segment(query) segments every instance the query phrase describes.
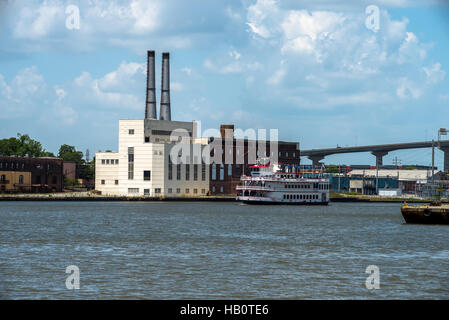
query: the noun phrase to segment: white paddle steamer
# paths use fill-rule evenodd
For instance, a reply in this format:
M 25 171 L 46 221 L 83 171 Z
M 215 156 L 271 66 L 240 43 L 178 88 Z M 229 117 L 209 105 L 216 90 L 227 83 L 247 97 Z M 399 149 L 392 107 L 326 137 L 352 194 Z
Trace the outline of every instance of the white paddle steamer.
M 237 200 L 250 204 L 292 204 L 299 205 L 303 204 L 308 205 L 327 205 L 329 201 L 329 179 L 324 176 L 322 170 L 313 170 L 293 172 L 296 170 L 282 166 L 279 164 L 274 164 L 270 166 L 257 165 L 251 166 L 251 176 L 242 175 L 241 180 L 241 184 L 236 187 L 238 193 Z

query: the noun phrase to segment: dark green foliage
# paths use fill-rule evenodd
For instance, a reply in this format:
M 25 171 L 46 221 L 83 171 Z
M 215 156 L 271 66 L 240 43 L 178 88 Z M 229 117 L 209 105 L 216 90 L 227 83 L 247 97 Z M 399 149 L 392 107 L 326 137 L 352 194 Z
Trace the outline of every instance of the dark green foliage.
M 24 156 L 37 157 L 54 156 L 52 153 L 48 152 L 42 147 L 41 143 L 35 140 L 31 139 L 29 135 L 25 134 L 23 135 L 18 132 L 17 138 L 13 137 L 0 140 L 0 155 L 9 156 L 15 156 L 13 155 L 24 157 Z

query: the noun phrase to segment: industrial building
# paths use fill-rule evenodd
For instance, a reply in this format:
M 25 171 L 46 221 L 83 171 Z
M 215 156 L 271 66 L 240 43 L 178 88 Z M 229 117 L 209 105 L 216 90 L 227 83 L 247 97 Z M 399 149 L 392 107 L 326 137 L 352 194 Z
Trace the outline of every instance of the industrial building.
M 42 158 L 21 157 L 9 156 L 0 156 L 0 192 L 16 193 L 31 192 L 61 192 L 63 188 L 63 159 L 46 157 Z
M 144 119 L 119 120 L 119 135 L 118 152 L 96 152 L 95 175 L 95 189 L 105 195 L 157 196 L 167 196 L 171 197 L 186 196 L 192 197 L 210 194 L 219 195 L 236 194 L 236 185 L 240 183 L 241 174 L 249 174 L 249 167 L 256 163 L 256 158 L 267 158 L 286 164 L 299 165 L 300 159 L 299 142 L 263 141 L 251 138 L 243 139 L 234 138 L 234 125 L 221 125 L 220 136 L 200 138 L 198 122 L 172 121 L 171 116 L 169 62 L 169 53 L 162 53 L 161 98 L 159 120 L 157 116 L 155 85 L 155 51 L 148 51 L 147 60 L 147 81 L 145 115 Z M 251 157 L 252 151 L 257 157 Z
M 397 189 L 397 194 L 417 194 L 418 187 L 428 183 L 432 176 L 432 171 L 428 169 L 415 169 L 411 170 L 399 168 L 381 169 L 377 170 L 371 167 L 367 169 L 350 169 L 343 173 L 332 174 L 330 178 L 331 188 L 333 192 L 353 192 L 368 195 L 375 195 L 382 188 L 385 194 L 390 192 Z M 435 170 L 435 175 L 441 171 Z
M 292 142 L 276 141 L 273 145 L 270 140 L 263 141 L 259 141 L 248 139 L 236 139 L 234 136 L 234 125 L 221 125 L 220 130 L 221 140 L 218 145 L 222 151 L 219 163 L 210 163 L 210 193 L 214 195 L 237 194 L 236 187 L 240 182 L 240 178 L 243 174 L 250 175 L 250 166 L 254 165 L 255 161 L 249 156 L 251 148 L 254 148 L 256 157 L 273 159 L 277 162 L 287 165 L 299 165 L 300 161 L 300 157 L 299 142 Z M 241 154 L 243 162 L 237 161 Z M 230 143 L 226 141 L 226 139 L 230 139 Z M 226 161 L 227 156 L 230 161 Z M 214 142 L 209 141 L 210 145 Z
M 119 120 L 119 135 L 118 152 L 96 152 L 95 171 L 95 189 L 105 195 L 154 196 L 195 196 L 206 195 L 209 190 L 209 172 L 208 167 L 201 156 L 207 146 L 207 140 L 197 138 L 197 125 L 195 121 L 189 122 L 171 121 L 169 65 L 169 53 L 162 53 L 161 99 L 159 120 L 157 118 L 155 84 L 155 51 L 148 51 L 147 60 L 147 81 L 145 119 Z M 174 131 L 178 132 L 177 136 L 178 140 L 174 141 L 171 136 Z

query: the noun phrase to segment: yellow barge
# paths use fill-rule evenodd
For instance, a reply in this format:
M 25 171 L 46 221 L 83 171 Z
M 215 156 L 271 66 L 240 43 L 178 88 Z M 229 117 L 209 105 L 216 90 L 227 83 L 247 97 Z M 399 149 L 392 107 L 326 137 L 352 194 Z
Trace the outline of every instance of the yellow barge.
M 404 219 L 406 223 L 429 224 L 449 224 L 449 205 L 447 204 L 442 205 L 438 202 L 434 202 L 425 205 L 417 206 L 410 206 L 406 203 L 401 207 L 401 211 Z

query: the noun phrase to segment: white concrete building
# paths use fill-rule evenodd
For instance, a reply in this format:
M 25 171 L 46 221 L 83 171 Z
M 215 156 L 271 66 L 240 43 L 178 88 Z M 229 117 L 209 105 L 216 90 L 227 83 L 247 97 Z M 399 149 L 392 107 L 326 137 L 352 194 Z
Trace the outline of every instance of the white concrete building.
M 209 190 L 209 166 L 201 160 L 201 156 L 208 142 L 196 138 L 196 123 L 145 119 L 137 120 L 119 120 L 119 139 L 118 152 L 96 152 L 96 160 L 95 189 L 103 195 L 142 196 L 165 196 L 172 197 L 187 196 L 192 197 L 206 195 Z M 188 143 L 182 145 L 184 162 L 176 165 L 176 161 L 170 161 L 170 152 L 175 148 L 180 149 L 181 145 L 170 141 L 170 134 L 174 128 L 181 128 L 189 134 Z
M 118 152 L 96 152 L 95 189 L 105 195 L 136 196 L 197 196 L 206 195 L 209 190 L 209 175 L 208 164 L 210 153 L 206 151 L 205 163 L 202 163 L 202 153 L 204 148 L 208 148 L 207 139 L 197 139 L 197 122 L 171 121 L 170 87 L 169 64 L 169 53 L 165 52 L 162 56 L 160 116 L 157 120 L 155 85 L 155 51 L 148 51 L 147 62 L 147 77 L 145 118 L 136 120 L 119 120 L 119 135 Z M 176 130 L 182 130 L 177 136 L 177 141 L 171 141 L 171 135 Z M 170 158 L 172 151 L 177 153 Z M 181 157 L 182 164 L 178 164 Z M 178 147 L 182 146 L 182 150 Z

